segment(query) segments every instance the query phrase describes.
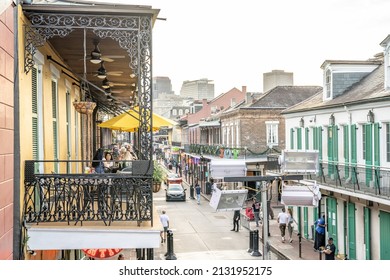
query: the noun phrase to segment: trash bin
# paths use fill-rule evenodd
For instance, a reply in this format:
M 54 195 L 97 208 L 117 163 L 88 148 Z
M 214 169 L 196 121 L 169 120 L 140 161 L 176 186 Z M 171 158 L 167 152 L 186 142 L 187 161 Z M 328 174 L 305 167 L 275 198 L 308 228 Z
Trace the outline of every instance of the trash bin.
M 194 196 L 194 189 L 193 185 L 190 185 L 190 198 L 192 199 L 196 198 Z

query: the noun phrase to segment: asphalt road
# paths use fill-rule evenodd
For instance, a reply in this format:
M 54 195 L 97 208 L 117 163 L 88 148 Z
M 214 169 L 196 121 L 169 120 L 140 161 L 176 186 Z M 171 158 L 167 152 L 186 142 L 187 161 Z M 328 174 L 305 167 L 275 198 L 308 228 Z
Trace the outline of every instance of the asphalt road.
M 194 200 L 189 198 L 189 188 L 187 191 L 187 201 L 183 202 L 165 202 L 165 188 L 163 185 L 159 192 L 154 193 L 154 204 L 159 215 L 163 209 L 170 218 L 170 228 L 173 233 L 174 247 L 174 252 L 178 260 L 246 260 L 263 259 L 263 257 L 255 257 L 247 252 L 249 245 L 249 231 L 245 228 L 241 227 L 239 232 L 235 232 L 231 231 L 232 225 L 233 212 L 217 212 L 209 205 L 209 201 L 202 197 L 200 206 Z M 167 244 L 161 244 L 160 249 L 155 251 L 156 259 L 165 259 L 164 255 L 167 251 Z M 276 255 L 271 254 L 270 259 L 277 259 Z M 156 216 L 155 224 L 161 223 Z M 262 244 L 259 244 L 261 252 Z

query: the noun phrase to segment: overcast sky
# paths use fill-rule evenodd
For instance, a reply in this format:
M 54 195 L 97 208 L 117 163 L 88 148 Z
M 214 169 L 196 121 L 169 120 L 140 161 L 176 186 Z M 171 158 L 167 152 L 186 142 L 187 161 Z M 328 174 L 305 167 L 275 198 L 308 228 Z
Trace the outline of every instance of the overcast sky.
M 112 0 L 111 2 L 139 5 L 149 5 L 156 9 L 160 9 L 159 17 L 167 20 L 157 20 L 153 29 L 153 76 L 167 76 L 171 79 L 175 93 L 179 93 L 183 81 L 207 78 L 214 81 L 216 96 L 235 87 L 247 86 L 248 91 L 262 92 L 262 74 L 276 69 L 294 73 L 294 85 L 322 85 L 322 73 L 320 66 L 326 60 L 346 59 L 365 60 L 383 51 L 379 44 L 390 32 L 390 0 L 384 0 L 201 0 Z

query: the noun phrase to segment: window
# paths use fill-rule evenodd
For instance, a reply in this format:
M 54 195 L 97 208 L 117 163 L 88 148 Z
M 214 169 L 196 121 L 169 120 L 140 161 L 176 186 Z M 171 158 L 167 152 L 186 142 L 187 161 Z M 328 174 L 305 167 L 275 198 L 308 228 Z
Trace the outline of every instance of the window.
M 180 116 L 183 115 L 183 109 L 179 109 L 179 114 Z
M 331 71 L 329 70 L 326 71 L 325 80 L 326 94 L 326 98 L 330 98 L 331 96 Z
M 175 116 L 177 115 L 177 109 L 173 109 L 172 111 L 172 115 Z
M 386 126 L 386 158 L 387 162 L 390 162 L 390 123 L 387 123 Z
M 267 130 L 266 129 L 267 136 L 266 134 L 267 140 L 267 146 L 271 146 L 278 145 L 278 126 L 279 122 L 266 122 Z

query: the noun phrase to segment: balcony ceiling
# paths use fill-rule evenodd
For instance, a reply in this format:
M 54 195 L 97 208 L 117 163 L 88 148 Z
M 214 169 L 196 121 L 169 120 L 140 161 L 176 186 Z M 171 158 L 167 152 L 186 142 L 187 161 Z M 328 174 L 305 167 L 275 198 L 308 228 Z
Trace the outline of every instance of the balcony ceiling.
M 77 26 L 71 26 L 73 31 L 64 37 L 56 36 L 51 37 L 47 41 L 61 58 L 65 63 L 61 70 L 68 74 L 77 76 L 79 81 L 81 81 L 80 77 L 85 77 L 90 82 L 89 89 L 93 98 L 102 108 L 117 114 L 122 113 L 126 106 L 132 106 L 137 96 L 136 92 L 138 81 L 138 77 L 131 77 L 130 75 L 135 74 L 130 66 L 130 57 L 126 49 L 120 47 L 118 41 L 111 38 L 100 38 L 93 33 L 93 28 L 85 28 L 85 39 L 84 36 L 84 28 Z M 60 4 L 46 4 L 34 4 L 34 0 L 31 4 L 23 4 L 23 9 L 27 18 L 33 13 L 52 14 L 56 17 L 60 17 L 67 14 L 87 16 L 98 16 L 111 17 L 114 19 L 119 16 L 134 16 L 151 15 L 153 25 L 160 10 L 153 9 L 149 6 L 127 5 L 92 3 L 87 3 L 80 1 L 73 1 L 74 5 L 68 3 Z M 110 83 L 111 96 L 105 94 L 102 84 L 103 80 L 97 77 L 97 72 L 101 64 L 94 64 L 90 62 L 91 53 L 95 48 L 97 42 L 103 61 L 104 67 L 107 72 L 107 78 Z M 47 25 L 51 28 L 54 26 Z M 84 53 L 86 56 L 84 60 Z
M 86 56 L 85 63 L 86 73 L 86 79 L 97 87 L 103 90 L 102 85 L 103 79 L 97 78 L 97 72 L 101 64 L 94 64 L 90 62 L 91 53 L 94 49 L 94 41 L 96 40 L 103 59 L 103 65 L 107 72 L 107 79 L 110 83 L 111 96 L 113 97 L 113 101 L 118 100 L 117 105 L 122 104 L 131 105 L 130 101 L 134 99 L 134 92 L 137 88 L 131 84 L 137 84 L 137 77 L 131 78 L 130 76 L 133 72 L 129 65 L 130 61 L 129 56 L 125 50 L 119 47 L 118 43 L 110 38 L 100 39 L 94 35 L 89 29 L 86 33 Z M 74 31 L 64 38 L 56 37 L 50 39 L 49 42 L 63 59 L 71 71 L 79 76 L 84 76 L 84 50 L 83 43 L 84 41 L 82 28 Z M 94 96 L 102 101 L 107 100 L 107 96 L 102 92 L 90 86 L 89 89 L 94 92 Z

